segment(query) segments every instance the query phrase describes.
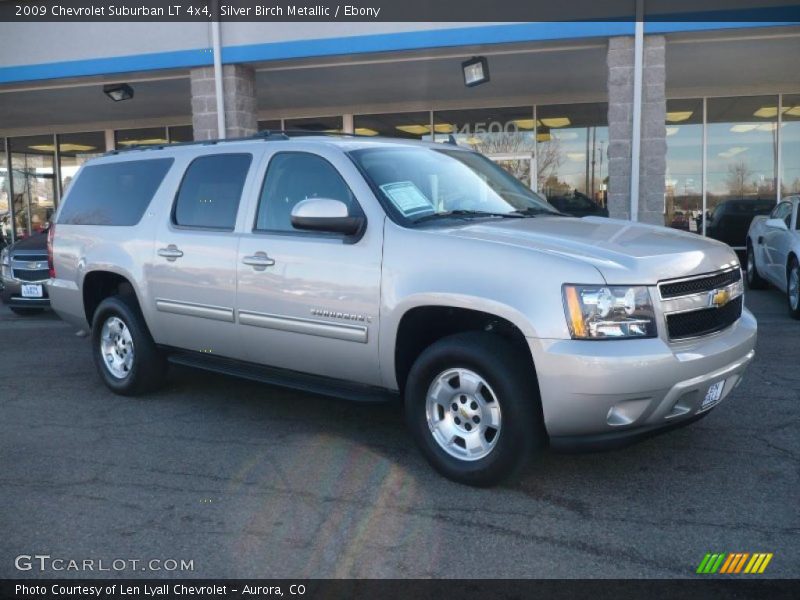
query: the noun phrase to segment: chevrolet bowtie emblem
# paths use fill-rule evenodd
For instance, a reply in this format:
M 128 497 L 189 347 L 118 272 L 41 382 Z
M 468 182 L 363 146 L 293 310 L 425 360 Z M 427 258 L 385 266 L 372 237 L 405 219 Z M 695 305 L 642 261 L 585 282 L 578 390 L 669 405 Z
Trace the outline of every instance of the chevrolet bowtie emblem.
M 726 290 L 714 290 L 709 293 L 709 306 L 714 307 L 720 308 L 726 305 L 730 300 L 730 292 Z

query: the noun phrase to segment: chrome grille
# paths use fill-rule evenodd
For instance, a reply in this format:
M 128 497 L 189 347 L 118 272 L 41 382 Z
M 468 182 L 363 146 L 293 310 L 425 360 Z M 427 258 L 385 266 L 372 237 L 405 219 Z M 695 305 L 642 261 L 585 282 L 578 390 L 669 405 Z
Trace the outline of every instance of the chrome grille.
M 741 280 L 741 268 L 737 268 L 723 272 L 691 279 L 687 279 L 671 282 L 666 282 L 659 285 L 660 294 L 662 299 L 666 299 L 719 289 Z
M 695 311 L 666 315 L 667 326 L 670 339 L 677 340 L 702 336 L 718 332 L 734 324 L 741 316 L 743 304 L 741 295 L 720 308 L 715 307 Z
M 17 269 L 13 269 L 13 277 L 18 280 L 23 281 L 41 281 L 49 279 L 49 269 L 29 270 Z

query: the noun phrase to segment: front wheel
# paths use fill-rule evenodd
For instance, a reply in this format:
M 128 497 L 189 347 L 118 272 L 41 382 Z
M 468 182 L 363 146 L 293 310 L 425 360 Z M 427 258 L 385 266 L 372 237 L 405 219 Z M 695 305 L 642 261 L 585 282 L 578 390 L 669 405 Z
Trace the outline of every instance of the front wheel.
M 509 477 L 525 464 L 533 448 L 543 445 L 545 437 L 533 367 L 504 339 L 494 334 L 471 332 L 446 337 L 427 348 L 416 360 L 408 377 L 405 394 L 406 419 L 415 440 L 432 466 L 448 478 L 461 483 L 477 486 L 493 485 Z
M 752 244 L 748 243 L 747 248 L 746 273 L 747 282 L 749 289 L 762 289 L 766 287 L 767 283 L 760 275 L 756 266 L 754 250 Z
M 800 264 L 796 257 L 792 257 L 787 273 L 787 294 L 789 313 L 792 318 L 800 320 Z
M 103 300 L 98 307 L 93 318 L 92 335 L 93 357 L 99 373 L 103 381 L 113 392 L 123 395 L 135 395 L 156 389 L 162 384 L 166 370 L 166 360 L 155 344 L 147 328 L 146 324 L 136 301 L 131 296 L 115 296 Z

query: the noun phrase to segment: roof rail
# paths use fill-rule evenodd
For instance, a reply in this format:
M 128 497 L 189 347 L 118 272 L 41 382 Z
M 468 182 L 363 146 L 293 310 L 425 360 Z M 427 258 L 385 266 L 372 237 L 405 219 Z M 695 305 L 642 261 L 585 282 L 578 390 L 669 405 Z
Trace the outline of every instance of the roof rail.
M 329 130 L 322 131 L 304 130 L 262 130 L 251 136 L 232 138 L 200 140 L 184 142 L 151 144 L 138 144 L 106 152 L 104 155 L 115 155 L 126 152 L 140 150 L 154 150 L 187 146 L 208 145 L 213 145 L 230 142 L 262 140 L 268 141 L 283 140 L 288 140 L 293 137 L 312 136 L 370 137 L 358 134 Z

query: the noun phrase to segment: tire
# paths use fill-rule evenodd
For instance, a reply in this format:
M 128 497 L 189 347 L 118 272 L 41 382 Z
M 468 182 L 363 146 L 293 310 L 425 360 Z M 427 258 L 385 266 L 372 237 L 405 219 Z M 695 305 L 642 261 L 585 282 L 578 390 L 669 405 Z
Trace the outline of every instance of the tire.
M 793 319 L 800 320 L 800 265 L 797 258 L 792 255 L 787 272 L 787 301 L 789 314 Z
M 43 313 L 45 309 L 41 308 L 35 308 L 13 307 L 9 307 L 12 312 L 20 316 L 31 316 Z
M 429 463 L 439 472 L 453 481 L 474 486 L 492 486 L 515 474 L 527 461 L 534 447 L 542 447 L 547 439 L 542 422 L 539 396 L 533 368 L 511 345 L 498 335 L 482 332 L 467 332 L 443 338 L 424 350 L 412 366 L 405 388 L 405 408 L 407 423 L 416 442 Z
M 93 319 L 91 340 L 93 357 L 100 377 L 108 388 L 115 393 L 127 396 L 139 395 L 156 389 L 162 385 L 166 374 L 166 359 L 157 347 L 150 334 L 134 296 L 113 296 L 102 301 L 95 312 Z M 111 357 L 107 362 L 106 355 Z
M 768 284 L 767 281 L 762 278 L 759 273 L 756 265 L 754 251 L 752 243 L 748 243 L 747 246 L 746 271 L 746 278 L 749 289 L 762 289 L 766 288 Z

